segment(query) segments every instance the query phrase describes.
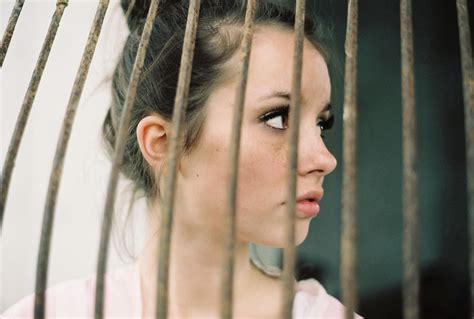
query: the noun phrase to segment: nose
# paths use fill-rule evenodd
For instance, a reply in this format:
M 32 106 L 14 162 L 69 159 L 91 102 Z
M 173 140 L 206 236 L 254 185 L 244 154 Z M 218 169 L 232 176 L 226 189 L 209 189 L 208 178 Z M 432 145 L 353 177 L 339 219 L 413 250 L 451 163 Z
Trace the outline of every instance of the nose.
M 299 139 L 298 162 L 298 174 L 302 176 L 309 174 L 316 174 L 320 176 L 325 176 L 332 172 L 337 167 L 337 160 L 328 149 L 321 135 L 320 129 L 318 127 L 311 129 L 301 130 Z

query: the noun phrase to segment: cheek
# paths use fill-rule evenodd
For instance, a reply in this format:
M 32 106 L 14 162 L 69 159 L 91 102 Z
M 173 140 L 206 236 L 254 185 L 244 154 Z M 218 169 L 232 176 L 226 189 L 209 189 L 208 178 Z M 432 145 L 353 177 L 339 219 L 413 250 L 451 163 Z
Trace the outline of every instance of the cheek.
M 284 142 L 284 136 L 277 137 L 271 132 L 266 132 L 260 127 L 243 127 L 241 140 L 237 197 L 237 237 L 242 240 L 264 243 L 274 245 L 273 240 L 280 241 L 280 235 L 284 233 L 285 216 L 286 212 L 282 204 L 285 200 L 286 194 L 287 164 L 287 148 Z M 230 174 L 229 149 L 230 133 L 214 131 L 202 135 L 200 143 L 189 156 L 184 159 L 180 168 L 179 195 L 180 210 L 186 220 L 212 231 L 222 232 L 224 217 L 227 212 L 228 191 Z
M 182 161 L 180 167 L 177 196 L 179 196 L 179 209 L 185 222 L 197 224 L 208 229 L 211 227 L 220 227 L 227 203 L 227 193 L 228 149 L 227 145 L 228 141 L 223 134 L 217 134 L 213 132 L 204 131 L 198 143 L 191 153 L 185 156 Z
M 286 163 L 287 153 L 285 148 L 282 143 L 276 143 L 274 138 L 265 142 L 265 135 L 260 132 L 259 139 L 255 138 L 256 134 L 243 134 L 242 138 L 241 151 L 239 165 L 238 194 L 237 203 L 238 233 L 249 241 L 257 234 L 262 234 L 266 233 L 265 228 L 276 230 L 277 224 L 281 224 L 284 217 L 282 204 L 285 200 L 286 180 Z
M 271 145 L 259 143 L 253 139 L 249 138 L 243 141 L 248 143 L 241 145 L 241 151 L 239 163 L 239 202 L 244 208 L 246 204 L 252 206 L 262 204 L 269 201 L 275 201 L 284 186 L 285 167 L 284 160 L 284 156 Z

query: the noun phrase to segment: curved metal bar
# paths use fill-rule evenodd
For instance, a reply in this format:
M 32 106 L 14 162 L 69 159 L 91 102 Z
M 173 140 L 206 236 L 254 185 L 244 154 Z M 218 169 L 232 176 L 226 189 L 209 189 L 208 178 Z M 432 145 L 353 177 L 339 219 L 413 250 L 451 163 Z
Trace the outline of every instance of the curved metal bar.
M 466 0 L 456 0 L 460 43 L 461 61 L 463 81 L 464 105 L 465 123 L 466 145 L 467 178 L 468 212 L 469 216 L 468 229 L 470 241 L 469 242 L 469 260 L 471 313 L 471 317 L 474 317 L 474 75 L 471 40 L 470 34 L 468 9 Z
M 4 33 L 0 47 L 0 69 L 3 65 L 3 63 L 12 37 L 14 32 L 15 27 L 23 6 L 25 0 L 16 0 L 16 2 L 12 10 L 11 16 L 10 16 L 7 27 Z
M 128 88 L 124 106 L 120 121 L 115 143 L 115 151 L 107 191 L 107 197 L 105 202 L 104 215 L 100 240 L 99 255 L 97 265 L 97 277 L 95 289 L 95 318 L 99 319 L 104 317 L 105 278 L 105 273 L 107 266 L 107 259 L 108 255 L 114 208 L 118 179 L 123 160 L 123 156 L 125 151 L 125 145 L 131 117 L 134 102 L 137 95 L 138 85 L 138 81 L 143 70 L 143 67 L 150 37 L 158 10 L 159 0 L 152 0 L 150 5 L 138 48 Z M 131 12 L 129 7 L 127 13 Z
M 257 3 L 256 0 L 248 0 L 247 4 L 244 28 L 241 49 L 242 58 L 240 64 L 240 77 L 238 86 L 236 92 L 230 147 L 231 180 L 229 186 L 227 230 L 228 232 L 226 236 L 227 240 L 224 251 L 224 259 L 222 283 L 221 308 L 221 318 L 232 318 L 233 302 L 233 292 L 235 241 L 235 231 L 236 201 L 238 174 L 238 167 L 240 147 L 242 119 L 247 84 L 248 72 L 253 35 L 253 27 Z
M 403 278 L 403 311 L 405 319 L 414 319 L 419 317 L 419 272 L 418 249 L 417 214 L 418 209 L 417 190 L 416 153 L 416 123 L 415 100 L 414 73 L 413 48 L 412 23 L 412 13 L 411 0 L 401 0 L 400 4 L 401 20 L 401 52 L 402 74 L 402 82 L 403 132 L 402 136 L 403 140 L 403 263 L 404 267 Z
M 156 315 L 157 319 L 166 319 L 167 315 L 169 264 L 171 233 L 175 191 L 176 187 L 176 175 L 178 155 L 182 146 L 182 129 L 188 98 L 196 36 L 200 9 L 201 0 L 192 0 L 189 5 L 188 16 L 180 65 L 179 75 L 173 113 L 173 120 L 169 147 L 169 152 L 166 160 L 167 170 L 165 183 L 166 187 L 164 191 L 164 199 L 161 205 L 159 249 Z
M 298 154 L 299 130 L 300 122 L 299 124 L 301 101 L 301 84 L 303 55 L 304 33 L 305 9 L 305 0 L 297 0 L 296 5 L 294 34 L 295 34 L 294 56 L 292 74 L 292 83 L 289 119 L 289 134 L 288 138 L 289 152 L 288 180 L 287 195 L 287 243 L 284 249 L 284 254 L 282 282 L 282 317 L 289 319 L 292 317 L 294 295 L 295 293 L 295 284 L 294 271 L 296 257 L 295 236 L 295 221 L 296 197 L 296 181 Z
M 127 21 L 135 5 L 136 1 L 137 0 L 130 0 L 130 1 L 129 5 L 125 14 L 125 18 Z
M 46 64 L 48 60 L 50 51 L 56 35 L 65 9 L 68 4 L 68 0 L 58 0 L 56 4 L 56 9 L 54 13 L 44 42 L 41 50 L 26 93 L 23 102 L 8 149 L 7 157 L 4 163 L 0 180 L 0 235 L 1 233 L 4 214 L 11 178 L 15 164 L 16 158 L 23 135 L 26 125 L 43 73 Z
M 121 166 L 122 166 L 127 134 L 128 134 L 132 111 L 137 92 L 139 79 L 143 69 L 145 59 L 150 37 L 159 5 L 159 0 L 152 0 L 148 12 L 145 24 L 143 29 L 126 96 L 115 143 L 115 151 L 108 186 L 101 231 L 101 236 L 98 260 L 97 273 L 95 303 L 95 318 L 100 319 L 104 317 L 105 275 L 107 264 L 109 243 L 112 224 L 116 190 Z M 126 13 L 129 14 L 133 4 L 132 4 Z
M 35 300 L 34 315 L 35 319 L 44 318 L 46 300 L 45 293 L 47 280 L 49 256 L 54 215 L 57 196 L 65 156 L 74 118 L 80 99 L 91 61 L 93 57 L 105 14 L 108 8 L 109 0 L 100 0 L 93 23 L 75 80 L 65 115 L 58 142 L 48 189 L 46 202 L 44 212 L 37 266 L 36 273 Z
M 357 307 L 358 298 L 357 295 L 357 281 L 356 277 L 357 255 L 357 166 L 357 63 L 358 33 L 358 0 L 348 0 L 348 14 L 345 47 L 345 54 L 346 56 L 345 65 L 344 102 L 343 113 L 343 169 L 341 219 L 341 240 L 340 257 L 341 261 L 340 268 L 342 301 L 345 306 L 345 318 L 353 318 Z

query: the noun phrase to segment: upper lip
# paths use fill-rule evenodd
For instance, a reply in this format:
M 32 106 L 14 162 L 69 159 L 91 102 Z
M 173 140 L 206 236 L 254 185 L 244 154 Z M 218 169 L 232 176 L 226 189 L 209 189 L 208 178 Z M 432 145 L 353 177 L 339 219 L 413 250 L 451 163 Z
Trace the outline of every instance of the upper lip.
M 308 191 L 308 192 L 298 197 L 297 197 L 296 201 L 312 200 L 313 201 L 319 202 L 322 198 L 324 193 L 323 190 L 311 190 L 313 191 Z

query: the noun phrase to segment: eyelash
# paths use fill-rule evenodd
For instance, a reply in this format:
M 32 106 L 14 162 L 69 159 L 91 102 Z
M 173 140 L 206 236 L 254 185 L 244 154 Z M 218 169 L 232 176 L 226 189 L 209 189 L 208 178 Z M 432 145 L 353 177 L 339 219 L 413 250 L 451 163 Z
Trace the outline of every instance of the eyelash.
M 259 118 L 261 122 L 266 122 L 270 120 L 279 116 L 284 116 L 288 118 L 289 112 L 289 106 L 280 106 L 274 108 L 270 110 Z M 321 127 L 321 131 L 325 131 L 329 130 L 333 127 L 334 121 L 334 115 L 332 114 L 326 119 L 321 119 L 317 125 Z M 265 124 L 272 128 L 278 130 L 283 130 L 285 129 L 276 128 L 267 124 Z M 325 139 L 326 137 L 325 135 L 321 134 L 321 138 Z

